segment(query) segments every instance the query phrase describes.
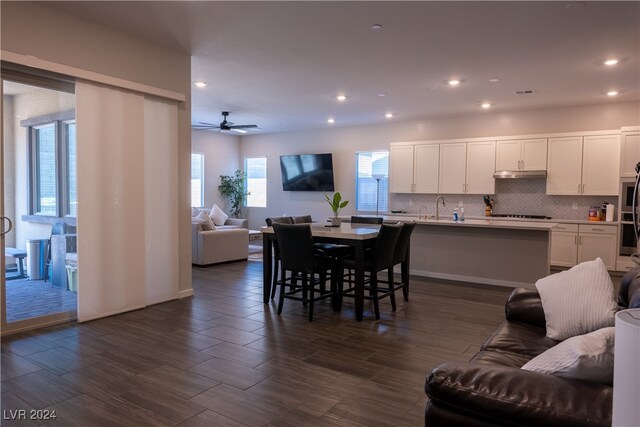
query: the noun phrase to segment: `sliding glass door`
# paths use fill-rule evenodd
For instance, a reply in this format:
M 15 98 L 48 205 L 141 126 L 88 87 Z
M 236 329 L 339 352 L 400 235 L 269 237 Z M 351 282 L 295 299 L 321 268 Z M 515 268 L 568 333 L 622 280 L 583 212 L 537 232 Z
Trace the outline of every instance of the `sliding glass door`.
M 3 259 L 1 272 L 2 320 L 2 333 L 23 330 L 75 319 L 77 311 L 77 267 L 76 222 L 77 202 L 75 96 L 73 83 L 56 81 L 48 82 L 40 76 L 36 78 L 5 73 L 3 68 L 3 74 L 12 76 L 2 80 L 2 112 L 3 116 L 2 137 L 2 212 L 4 216 L 2 246 Z

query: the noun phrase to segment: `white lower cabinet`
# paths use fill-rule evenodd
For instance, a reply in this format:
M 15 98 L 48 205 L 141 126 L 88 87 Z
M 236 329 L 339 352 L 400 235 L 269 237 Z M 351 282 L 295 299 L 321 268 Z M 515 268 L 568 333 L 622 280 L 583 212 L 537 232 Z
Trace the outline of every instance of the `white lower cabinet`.
M 608 270 L 615 270 L 616 266 L 616 258 L 617 226 L 613 225 L 571 224 L 559 224 L 552 230 L 551 241 L 551 265 L 555 266 L 570 267 L 585 261 L 590 261 L 600 257 Z

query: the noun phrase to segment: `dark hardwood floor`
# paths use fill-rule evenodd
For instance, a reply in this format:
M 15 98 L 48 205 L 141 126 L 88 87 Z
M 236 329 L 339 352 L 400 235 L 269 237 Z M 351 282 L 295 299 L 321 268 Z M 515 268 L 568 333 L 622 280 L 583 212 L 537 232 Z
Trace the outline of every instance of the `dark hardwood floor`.
M 371 305 L 365 304 L 365 320 L 356 323 L 352 300 L 346 299 L 341 313 L 333 313 L 327 300 L 316 307 L 312 324 L 308 322 L 301 302 L 285 301 L 283 315 L 277 317 L 276 304 L 262 305 L 262 264 L 258 262 L 238 262 L 206 268 L 194 268 L 194 297 L 161 304 L 133 312 L 81 324 L 70 324 L 2 338 L 2 425 L 91 426 L 368 426 L 423 426 L 425 373 L 444 361 L 469 359 L 504 318 L 504 302 L 511 289 L 481 286 L 466 286 L 413 278 L 409 303 L 403 301 L 398 291 L 398 311 L 393 313 L 387 298 L 381 305 L 382 320 L 375 321 Z M 43 408 L 55 411 L 57 418 L 49 421 L 11 420 L 9 410 Z

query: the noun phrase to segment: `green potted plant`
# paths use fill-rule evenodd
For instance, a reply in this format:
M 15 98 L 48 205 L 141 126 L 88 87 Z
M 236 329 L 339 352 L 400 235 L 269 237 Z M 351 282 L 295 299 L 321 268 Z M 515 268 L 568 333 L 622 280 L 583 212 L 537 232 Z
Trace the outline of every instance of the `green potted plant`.
M 239 170 L 236 170 L 233 175 L 220 175 L 221 180 L 218 189 L 220 194 L 228 199 L 231 207 L 230 210 L 230 215 L 235 218 L 239 218 L 241 213 L 241 207 L 250 193 L 246 191 L 246 181 L 247 177 L 245 173 Z
M 324 195 L 332 210 L 334 215 L 331 219 L 331 226 L 336 227 L 340 226 L 340 221 L 339 214 L 340 210 L 348 205 L 349 201 L 342 201 L 342 197 L 340 192 L 335 192 L 332 199 L 324 193 Z

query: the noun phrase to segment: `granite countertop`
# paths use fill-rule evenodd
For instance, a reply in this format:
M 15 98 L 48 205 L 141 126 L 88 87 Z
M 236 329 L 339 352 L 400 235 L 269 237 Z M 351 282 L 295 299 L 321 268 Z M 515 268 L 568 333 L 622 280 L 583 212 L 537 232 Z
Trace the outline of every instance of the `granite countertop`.
M 385 220 L 410 221 L 416 221 L 417 224 L 424 225 L 450 226 L 455 227 L 497 228 L 504 229 L 537 230 L 550 230 L 558 224 L 551 221 L 539 222 L 512 220 L 506 221 L 496 220 L 492 218 L 469 218 L 464 221 L 459 221 L 455 222 L 450 219 L 442 219 L 436 220 L 435 218 L 419 219 L 415 216 L 406 216 L 395 215 L 391 216 L 385 216 Z
M 599 225 L 607 225 L 618 226 L 618 221 L 607 222 L 605 221 L 594 221 L 575 219 L 563 219 L 559 218 L 543 219 L 508 218 L 502 217 L 469 216 L 465 216 L 467 220 L 486 220 L 488 219 L 492 221 L 527 222 L 550 223 L 584 224 Z M 395 219 L 400 217 L 407 218 L 411 218 L 416 221 L 419 216 L 415 213 L 389 213 L 384 215 L 384 219 Z M 428 220 L 436 216 L 434 215 L 427 215 Z M 445 219 L 441 214 L 441 220 Z M 447 219 L 449 219 L 447 214 Z

